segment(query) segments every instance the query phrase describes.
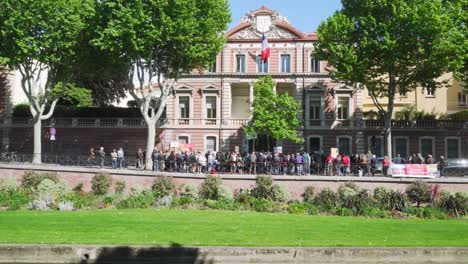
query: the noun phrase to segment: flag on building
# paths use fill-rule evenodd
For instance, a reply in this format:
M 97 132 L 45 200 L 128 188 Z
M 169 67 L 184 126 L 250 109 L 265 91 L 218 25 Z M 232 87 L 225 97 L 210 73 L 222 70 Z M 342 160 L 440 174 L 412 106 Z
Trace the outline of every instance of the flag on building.
M 266 62 L 270 56 L 270 50 L 267 38 L 265 35 L 266 34 L 263 34 L 262 41 L 262 61 Z

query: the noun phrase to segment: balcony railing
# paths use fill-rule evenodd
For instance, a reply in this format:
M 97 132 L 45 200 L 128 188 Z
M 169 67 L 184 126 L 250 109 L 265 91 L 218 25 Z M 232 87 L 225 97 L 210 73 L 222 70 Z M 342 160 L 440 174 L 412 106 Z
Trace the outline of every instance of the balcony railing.
M 133 128 L 146 127 L 146 121 L 142 118 L 53 118 L 41 121 L 44 127 L 64 127 L 103 128 Z M 232 119 L 159 119 L 156 126 L 165 128 L 180 127 L 207 128 L 222 128 L 227 127 L 236 128 L 248 125 L 249 119 L 241 118 L 236 118 Z M 343 120 L 329 119 L 314 120 L 305 121 L 306 128 L 338 129 L 343 128 L 366 129 L 383 129 L 385 124 L 383 120 L 374 120 L 352 119 Z M 434 120 L 416 120 L 412 121 L 404 120 L 392 120 L 392 128 L 397 129 L 440 129 L 455 130 L 468 129 L 468 121 Z M 33 120 L 30 118 L 13 118 L 10 123 L 14 127 L 33 127 Z

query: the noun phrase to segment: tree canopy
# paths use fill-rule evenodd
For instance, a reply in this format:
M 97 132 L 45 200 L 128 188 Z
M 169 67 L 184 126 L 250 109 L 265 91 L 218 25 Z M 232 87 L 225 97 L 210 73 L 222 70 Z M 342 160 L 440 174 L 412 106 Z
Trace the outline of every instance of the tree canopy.
M 260 79 L 254 83 L 254 100 L 252 105 L 253 109 L 252 118 L 248 125 L 245 128 L 246 133 L 251 135 L 255 133 L 259 135 L 266 135 L 278 140 L 291 140 L 297 143 L 303 142 L 303 138 L 298 136 L 298 130 L 300 123 L 297 118 L 300 113 L 300 103 L 296 102 L 294 98 L 290 96 L 286 93 L 278 94 L 273 91 L 273 87 L 276 85 L 271 76 L 260 77 Z
M 319 40 L 315 47 L 316 57 L 328 61 L 330 74 L 334 79 L 358 88 L 362 85 L 368 89 L 371 97 L 379 111 L 385 116 L 387 143 L 387 154 L 391 156 L 391 145 L 390 135 L 395 93 L 404 93 L 412 91 L 419 87 L 434 89 L 445 84 L 447 80 L 439 78 L 445 73 L 462 67 L 465 47 L 462 40 L 466 41 L 466 35 L 456 23 L 461 23 L 458 18 L 461 11 L 461 3 L 467 0 L 342 0 L 343 7 L 319 26 L 318 31 Z
M 167 99 L 174 91 L 174 86 L 182 73 L 198 68 L 208 68 L 222 49 L 224 44 L 224 33 L 231 18 L 227 0 L 153 0 L 149 1 L 135 0 L 106 0 L 99 3 L 96 10 L 99 15 L 96 28 L 97 37 L 91 41 L 97 47 L 113 54 L 117 54 L 119 58 L 129 63 L 127 75 L 127 87 L 139 108 L 148 126 L 147 155 L 146 160 L 147 167 L 152 166 L 151 153 L 154 147 L 155 139 L 155 124 L 164 112 Z M 138 84 L 136 88 L 133 82 L 134 78 Z

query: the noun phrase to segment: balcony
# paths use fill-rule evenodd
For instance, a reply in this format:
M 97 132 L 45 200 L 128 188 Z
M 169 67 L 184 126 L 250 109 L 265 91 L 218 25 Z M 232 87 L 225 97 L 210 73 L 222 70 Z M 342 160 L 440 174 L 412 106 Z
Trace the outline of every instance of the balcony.
M 392 120 L 392 128 L 395 129 L 441 129 L 456 130 L 463 129 L 468 123 L 468 122 L 447 120 L 411 120 L 413 121 L 407 120 Z M 385 126 L 384 120 L 365 120 L 365 128 L 383 129 Z

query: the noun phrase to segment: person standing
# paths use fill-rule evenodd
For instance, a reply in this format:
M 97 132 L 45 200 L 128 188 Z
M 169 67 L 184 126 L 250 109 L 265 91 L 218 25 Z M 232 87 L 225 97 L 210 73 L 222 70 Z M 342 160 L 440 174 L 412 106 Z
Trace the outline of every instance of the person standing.
M 382 165 L 383 175 L 386 176 L 388 175 L 388 170 L 390 166 L 391 163 L 389 158 L 386 156 L 385 156 L 382 162 Z
M 303 166 L 304 160 L 303 156 L 299 153 L 297 153 L 296 155 L 296 159 L 297 175 L 299 176 L 303 175 Z
M 144 168 L 143 160 L 144 158 L 144 154 L 141 148 L 139 148 L 137 152 L 137 165 L 140 170 L 143 170 Z
M 257 157 L 255 152 L 252 152 L 250 155 L 250 166 L 249 173 L 252 174 L 256 174 L 256 165 Z
M 326 166 L 326 174 L 329 176 L 333 175 L 332 174 L 333 164 L 334 160 L 331 154 L 330 155 L 329 154 L 325 160 Z
M 88 164 L 90 167 L 95 163 L 96 155 L 94 151 L 94 148 L 90 148 L 89 153 L 88 160 Z
M 343 154 L 342 160 L 344 176 L 347 176 L 350 172 L 350 158 L 345 154 L 344 156 Z
M 104 147 L 100 147 L 100 149 L 98 153 L 99 154 L 99 158 L 100 162 L 99 164 L 100 168 L 103 168 L 104 167 L 105 157 Z
M 304 152 L 303 155 L 304 167 L 303 171 L 305 175 L 309 175 L 310 174 L 311 160 L 311 156 L 306 152 Z
M 113 149 L 113 151 L 111 153 L 112 168 L 115 169 L 117 168 L 117 154 L 116 149 Z
M 335 161 L 336 167 L 336 169 L 338 176 L 342 176 L 342 167 L 343 163 L 342 160 L 342 156 L 340 155 L 338 155 Z
M 123 168 L 124 156 L 124 152 L 122 147 L 121 146 L 117 152 L 117 158 L 118 168 L 121 169 Z
M 155 172 L 159 172 L 160 168 L 159 163 L 160 159 L 160 155 L 161 155 L 158 149 L 155 147 L 152 154 L 153 167 L 153 171 Z

